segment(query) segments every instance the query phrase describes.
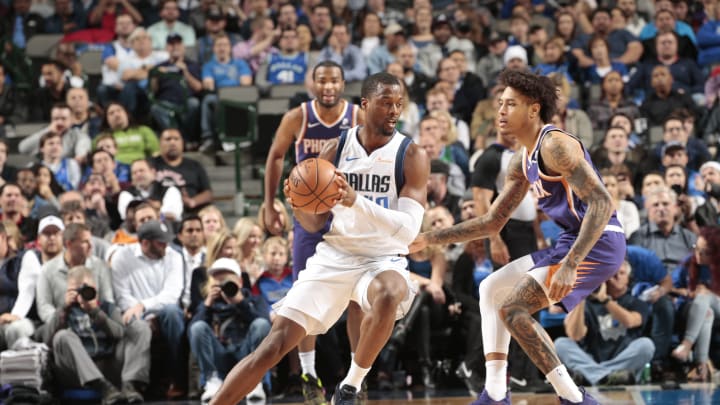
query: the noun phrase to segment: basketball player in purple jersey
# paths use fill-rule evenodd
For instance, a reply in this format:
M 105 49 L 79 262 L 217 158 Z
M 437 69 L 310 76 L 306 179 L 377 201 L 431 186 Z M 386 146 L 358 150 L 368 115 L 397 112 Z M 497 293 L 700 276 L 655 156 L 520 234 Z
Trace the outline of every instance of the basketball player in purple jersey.
M 283 116 L 268 154 L 266 165 L 264 204 L 264 219 L 271 233 L 279 235 L 283 227 L 279 220 L 279 213 L 275 209 L 273 203 L 281 179 L 285 154 L 294 142 L 296 162 L 317 156 L 328 141 L 338 138 L 342 132 L 364 122 L 364 112 L 355 105 L 341 98 L 344 88 L 344 73 L 341 66 L 331 61 L 318 63 L 313 70 L 313 92 L 316 98 L 289 111 Z M 326 403 L 322 386 L 315 370 L 315 351 L 316 335 L 305 337 L 298 347 L 302 371 L 303 396 L 307 405 L 321 405 Z M 293 265 L 293 279 L 297 280 L 298 273 L 305 268 L 307 259 L 313 255 L 317 244 L 322 240 L 322 236 L 328 229 L 327 224 L 320 232 L 308 232 L 294 219 L 292 251 Z M 349 311 L 348 333 L 353 351 L 357 340 L 362 313 L 358 307 L 351 303 Z
M 419 250 L 430 244 L 447 244 L 487 237 L 500 231 L 530 188 L 536 194 L 540 208 L 563 229 L 555 247 L 539 251 L 513 261 L 486 278 L 480 285 L 480 304 L 482 319 L 482 332 L 487 371 L 485 389 L 473 404 L 510 404 L 506 382 L 508 350 L 511 336 L 515 338 L 523 349 L 552 384 L 562 404 L 598 404 L 596 400 L 575 384 L 557 356 L 552 340 L 531 315 L 550 305 L 558 305 L 568 312 L 618 270 L 625 256 L 625 237 L 614 210 L 612 201 L 591 161 L 588 153 L 576 137 L 548 124 L 554 112 L 557 98 L 555 87 L 549 78 L 525 71 L 506 70 L 499 76 L 499 82 L 507 86 L 500 99 L 496 123 L 499 132 L 517 137 L 523 148 L 510 162 L 504 187 L 487 214 L 446 229 L 421 234 L 410 248 L 411 252 Z M 607 306 L 618 305 L 610 300 Z

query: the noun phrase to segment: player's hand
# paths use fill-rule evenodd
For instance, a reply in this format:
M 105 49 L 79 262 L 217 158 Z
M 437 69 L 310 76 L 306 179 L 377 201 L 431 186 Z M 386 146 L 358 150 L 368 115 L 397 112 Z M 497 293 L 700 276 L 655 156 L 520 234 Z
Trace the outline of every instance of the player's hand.
M 264 218 L 264 222 L 267 229 L 271 234 L 276 236 L 281 235 L 283 229 L 283 225 L 280 219 L 280 214 L 275 208 L 273 203 L 268 204 L 266 201 L 263 212 Z
M 506 244 L 502 240 L 499 236 L 492 239 L 490 243 L 490 251 L 492 260 L 496 263 L 501 265 L 505 265 L 510 262 L 510 258 L 509 251 Z
M 291 209 L 295 210 L 297 208 L 293 201 L 291 197 L 291 192 L 289 184 L 289 179 L 286 178 L 284 181 L 283 188 L 283 192 L 285 196 L 286 200 L 286 202 L 290 205 Z
M 416 238 L 409 246 L 409 253 L 415 253 L 427 248 L 428 244 L 424 233 L 420 233 Z
M 356 191 L 348 184 L 346 179 L 343 173 L 336 169 L 335 173 L 336 175 L 335 180 L 339 188 L 340 195 L 335 204 L 339 203 L 347 207 L 351 207 L 355 203 L 357 196 Z
M 552 277 L 548 295 L 551 300 L 555 302 L 559 302 L 570 293 L 576 281 L 577 276 L 575 269 L 567 265 L 565 261 L 563 261 L 560 267 Z

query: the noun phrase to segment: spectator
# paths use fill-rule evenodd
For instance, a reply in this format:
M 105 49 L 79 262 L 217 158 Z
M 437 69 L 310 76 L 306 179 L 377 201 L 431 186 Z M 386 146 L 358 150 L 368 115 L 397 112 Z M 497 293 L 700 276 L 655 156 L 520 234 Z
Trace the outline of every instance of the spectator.
M 295 27 L 283 27 L 279 39 L 279 49 L 270 54 L 266 60 L 261 64 L 255 77 L 256 86 L 264 90 L 269 90 L 270 86 L 281 84 L 303 84 L 308 71 L 309 55 L 305 52 L 299 51 L 298 46 L 298 35 Z
M 625 65 L 630 65 L 638 62 L 642 54 L 642 45 L 635 36 L 623 29 L 619 30 L 611 27 L 610 11 L 605 8 L 597 8 L 592 12 L 591 21 L 594 35 L 605 38 L 608 44 L 610 59 Z M 588 33 L 577 38 L 572 44 L 572 54 L 576 57 L 581 68 L 591 67 L 594 63 L 590 56 L 591 49 L 589 45 L 591 37 Z
M 652 341 L 643 335 L 643 327 L 646 323 L 650 312 L 648 305 L 631 294 L 629 289 L 630 265 L 626 260 L 614 276 L 604 283 L 567 315 L 564 321 L 566 336 L 554 340 L 561 360 L 569 370 L 580 374 L 592 385 L 604 384 L 611 385 L 625 385 L 640 381 L 644 365 L 652 359 L 655 347 Z
M 246 62 L 255 76 L 261 64 L 266 61 L 268 57 L 275 49 L 273 45 L 280 35 L 280 28 L 276 29 L 273 21 L 270 17 L 264 16 L 260 16 L 252 20 L 251 26 L 252 30 L 252 34 L 248 40 L 239 42 L 232 47 L 232 58 L 235 60 L 242 60 Z
M 132 33 L 137 27 L 132 17 L 128 14 L 117 14 L 115 22 L 115 32 L 116 38 L 113 42 L 105 44 L 102 53 L 102 80 L 97 90 L 97 98 L 102 108 L 107 108 L 110 102 L 119 100 L 119 95 L 123 85 L 121 77 L 118 71 L 121 61 L 126 60 L 134 52 L 131 44 L 129 38 Z
M 441 61 L 442 70 L 438 73 L 438 78 L 448 82 L 455 87 L 455 91 L 452 103 L 452 108 L 451 112 L 457 117 L 465 122 L 470 122 L 474 108 L 478 102 L 486 97 L 485 86 L 479 77 L 473 73 L 474 67 L 472 69 L 468 66 L 475 61 L 469 62 L 464 52 L 460 50 L 454 50 L 449 53 L 449 59 L 454 62 L 457 67 L 457 78 L 452 69 L 447 70 L 450 65 Z
M 417 50 L 414 45 L 407 43 L 398 47 L 396 54 L 396 58 L 403 68 L 404 75 L 403 80 L 407 86 L 410 99 L 419 105 L 424 105 L 426 94 L 431 85 L 431 78 L 423 73 L 419 70 L 416 58 Z
M 175 238 L 163 223 L 153 220 L 140 225 L 138 232 L 138 243 L 123 246 L 114 253 L 112 260 L 113 285 L 117 294 L 118 305 L 123 312 L 122 320 L 124 324 L 155 322 L 161 336 L 167 341 L 169 356 L 169 370 L 171 370 L 171 385 L 168 391 L 168 397 L 178 396 L 181 383 L 182 365 L 181 344 L 184 327 L 183 313 L 178 305 L 183 290 L 182 256 L 167 245 Z
M 185 212 L 195 212 L 213 201 L 213 195 L 209 179 L 206 171 L 200 163 L 192 159 L 183 156 L 183 141 L 177 129 L 166 129 L 160 136 L 160 154 L 151 161 L 157 171 L 156 179 L 166 186 L 176 186 L 180 191 Z
M 637 167 L 643 157 L 637 150 L 630 150 L 628 146 L 629 142 L 628 134 L 624 128 L 619 126 L 615 126 L 607 129 L 601 144 L 592 154 L 593 161 L 599 169 L 610 168 L 623 164 L 633 173 L 637 171 Z
M 384 44 L 377 44 L 368 56 L 363 49 L 363 53 L 367 58 L 368 62 L 367 64 L 370 75 L 385 70 L 388 64 L 396 60 L 395 55 L 401 45 L 406 44 L 406 36 L 403 27 L 396 23 L 391 23 L 383 30 Z
M 720 315 L 718 309 L 719 279 L 720 271 L 717 267 L 720 262 L 717 249 L 720 243 L 720 228 L 715 226 L 701 228 L 699 236 L 691 254 L 673 274 L 674 291 L 683 303 L 680 312 L 686 315 L 687 322 L 682 341 L 672 352 L 672 356 L 682 362 L 688 362 L 692 351 L 692 358 L 695 365 L 694 378 L 689 376 L 688 381 L 695 381 L 706 382 L 711 380 L 711 370 L 708 364 L 712 330 L 715 317 Z
M 653 22 L 648 22 L 643 28 L 638 37 L 642 41 L 654 38 L 659 31 L 666 31 L 671 30 L 675 32 L 679 35 L 688 37 L 691 41 L 693 45 L 697 44 L 697 40 L 694 33 L 693 28 L 689 26 L 686 22 L 677 20 L 675 12 L 672 7 L 672 2 L 669 0 L 656 1 L 656 10 Z
M 261 296 L 267 306 L 269 311 L 268 315 L 271 322 L 275 321 L 275 314 L 271 307 L 285 296 L 293 284 L 293 276 L 291 267 L 288 265 L 289 261 L 289 243 L 284 237 L 278 236 L 272 236 L 263 242 L 261 250 L 263 257 L 264 267 L 263 271 L 253 287 L 253 294 Z
M 87 16 L 86 16 L 82 7 L 74 7 L 73 3 L 69 0 L 56 0 L 53 14 L 45 19 L 45 32 L 49 34 L 68 34 L 85 28 L 86 20 Z
M 417 5 L 414 9 L 415 14 L 414 19 L 413 34 L 410 39 L 410 42 L 419 50 L 432 43 L 434 39 L 432 31 L 433 19 L 433 11 L 428 1 L 428 4 Z M 432 75 L 433 69 L 432 68 L 428 75 Z
M 448 192 L 457 198 L 461 197 L 466 187 L 466 180 L 462 170 L 452 159 L 445 159 L 443 153 L 445 145 L 443 143 L 440 131 L 440 123 L 438 119 L 431 116 L 427 116 L 422 119 L 420 123 L 420 131 L 416 142 L 424 148 L 430 159 L 444 160 L 448 165 L 447 182 Z M 442 197 L 435 202 L 443 201 Z
M 328 45 L 330 35 L 332 27 L 331 12 L 329 5 L 325 3 L 320 3 L 312 6 L 309 18 L 311 35 L 312 40 L 310 44 L 310 50 L 317 51 L 321 50 Z
M 63 203 L 60 207 L 60 214 L 62 221 L 65 226 L 75 223 L 86 225 L 87 218 L 85 210 L 81 202 L 73 200 Z M 92 255 L 98 258 L 105 260 L 108 258 L 108 252 L 110 249 L 110 244 L 107 240 L 91 234 Z
M 515 45 L 508 47 L 503 55 L 504 68 L 509 69 L 515 69 L 519 70 L 528 68 L 528 57 L 527 52 L 525 48 L 519 45 Z
M 203 234 L 208 242 L 211 238 L 221 230 L 228 229 L 221 211 L 216 207 L 212 205 L 209 205 L 199 210 L 198 215 L 201 219 L 203 227 Z
M 159 221 L 159 216 L 157 211 L 150 203 L 140 200 L 132 200 L 128 205 L 126 213 L 126 218 L 124 222 L 124 227 L 118 230 L 113 237 L 111 251 L 109 253 L 108 258 L 114 253 L 115 249 L 112 249 L 121 245 L 133 244 L 138 242 L 137 235 L 137 231 L 142 224 L 151 221 Z
M 31 5 L 31 0 L 15 0 L 5 4 L 11 6 L 10 12 L 4 18 L 4 24 L 0 25 L 2 29 L 1 35 L 12 39 L 12 45 L 22 50 L 26 48 L 27 41 L 33 36 L 37 34 L 41 34 L 45 32 L 43 16 L 30 11 Z
M 65 191 L 62 186 L 58 183 L 50 169 L 42 163 L 36 163 L 31 168 L 34 178 L 35 190 L 32 195 L 32 200 L 28 200 L 30 211 L 30 217 L 35 218 L 39 218 L 41 212 L 50 207 L 53 211 L 59 208 L 58 197 Z
M 697 37 L 699 52 L 698 58 L 697 60 L 699 65 L 704 68 L 720 62 L 720 39 L 717 34 L 720 27 L 720 7 L 716 4 L 714 8 L 714 19 L 710 19 L 701 26 L 697 32 Z
M 27 114 L 26 107 L 20 98 L 17 93 L 15 84 L 7 80 L 6 74 L 10 73 L 5 68 L 6 62 L 0 58 L 0 138 L 4 138 L 14 134 L 15 123 L 23 122 L 26 118 L 25 115 Z
M 322 49 L 318 55 L 317 62 L 332 61 L 343 67 L 344 77 L 346 82 L 361 81 L 367 77 L 367 68 L 365 60 L 361 50 L 355 45 L 350 42 L 350 34 L 346 25 L 337 23 L 332 27 L 329 41 L 327 46 Z
M 143 18 L 136 8 L 127 0 L 104 0 L 92 3 L 92 8 L 89 13 L 88 20 L 88 26 L 93 27 L 98 27 L 100 32 L 96 35 L 103 37 L 109 33 L 111 38 L 114 31 L 112 24 L 118 15 L 125 14 L 130 15 L 134 23 L 138 25 L 143 22 Z
M 275 15 L 276 7 L 270 7 L 270 0 L 252 0 L 244 4 L 244 11 L 246 12 L 246 16 L 240 24 L 239 31 L 244 40 L 252 37 L 252 23 L 262 18 L 267 18 L 273 21 L 273 26 L 275 21 Z
M 276 17 L 277 26 L 281 28 L 288 27 L 297 27 L 299 23 L 299 16 L 295 6 L 293 3 L 285 3 L 278 6 L 278 11 Z
M 247 86 L 252 85 L 252 72 L 246 62 L 241 59 L 232 59 L 230 38 L 226 35 L 218 34 L 215 39 L 213 45 L 214 58 L 204 64 L 202 68 L 202 81 L 204 90 L 208 92 L 203 99 L 201 107 L 201 134 L 202 140 L 201 151 L 209 151 L 213 150 L 216 142 L 215 111 L 218 101 L 217 90 L 224 87 Z
M 381 45 L 384 33 L 381 21 L 377 14 L 371 12 L 367 12 L 362 17 L 361 22 L 354 34 L 354 42 L 357 43 L 366 58 L 369 58 L 374 49 Z M 402 25 L 399 29 L 403 30 Z
M 662 125 L 665 119 L 673 111 L 680 108 L 685 108 L 692 112 L 698 118 L 701 114 L 700 109 L 688 94 L 679 92 L 673 88 L 673 77 L 668 67 L 663 65 L 657 65 L 652 69 L 651 78 L 651 84 L 653 91 L 646 97 L 640 108 L 641 116 L 646 117 L 650 126 Z
M 37 222 L 34 218 L 26 217 L 24 210 L 26 202 L 19 186 L 15 183 L 6 183 L 0 187 L 0 221 L 9 221 L 17 225 L 23 238 L 23 242 L 29 242 L 35 240 L 37 233 Z
M 720 198 L 720 163 L 714 161 L 710 161 L 705 163 L 701 166 L 699 171 L 705 188 L 706 198 L 705 203 L 698 208 L 695 213 L 695 220 L 698 227 L 719 225 L 720 221 L 719 210 Z
M 42 218 L 38 227 L 37 250 L 30 249 L 26 251 L 27 257 L 23 257 L 23 260 L 28 260 L 33 267 L 37 265 L 32 274 L 32 290 L 27 292 L 32 296 L 31 303 L 34 302 L 36 282 L 41 269 L 41 266 L 63 253 L 63 244 L 62 240 L 65 227 L 61 219 L 53 215 L 49 215 Z
M 127 109 L 121 103 L 113 102 L 106 107 L 105 118 L 103 124 L 103 130 L 114 139 L 117 151 L 114 155 L 118 161 L 125 164 L 129 164 L 133 161 L 139 159 L 148 158 L 158 153 L 159 149 L 158 139 L 153 130 L 146 126 L 136 124 L 131 119 Z M 94 146 L 97 148 L 103 136 L 102 135 L 94 140 Z
M 200 99 L 202 90 L 201 73 L 201 66 L 185 56 L 186 47 L 181 36 L 177 34 L 170 34 L 166 40 L 166 49 L 170 58 L 152 68 L 149 73 L 149 88 L 152 95 L 150 113 L 158 125 L 161 131 L 172 127 L 179 128 L 188 144 L 196 142 L 197 127 L 200 111 Z M 175 0 L 169 0 L 170 4 L 175 4 Z
M 625 114 L 629 118 L 631 123 L 640 116 L 639 109 L 635 103 L 624 96 L 624 82 L 622 74 L 617 71 L 610 71 L 602 78 L 600 100 L 591 100 L 587 115 L 589 116 L 594 130 L 606 131 L 610 126 L 610 118 L 617 113 Z
M 623 227 L 626 238 L 629 238 L 633 233 L 639 229 L 640 225 L 640 220 L 637 208 L 633 202 L 621 198 L 619 191 L 617 176 L 613 172 L 608 169 L 602 169 L 601 174 L 604 185 L 616 204 L 616 209 L 617 217 Z
M 430 112 L 429 116 L 435 118 L 438 123 L 442 145 L 441 157 L 444 161 L 456 164 L 461 170 L 465 179 L 469 181 L 469 174 L 467 149 L 458 137 L 459 131 L 455 124 L 456 119 L 446 110 L 435 110 Z M 465 135 L 466 142 L 469 142 L 469 136 Z
M 556 73 L 550 76 L 556 86 L 558 94 L 557 103 L 557 112 L 563 122 L 563 129 L 577 136 L 585 148 L 589 150 L 600 140 L 595 140 L 590 119 L 586 113 L 580 109 L 569 106 L 570 102 L 570 85 L 564 76 Z
M 77 128 L 72 127 L 71 108 L 66 104 L 62 102 L 53 106 L 51 110 L 50 125 L 46 128 L 35 133 L 27 137 L 20 142 L 18 146 L 19 152 L 28 155 L 37 155 L 42 147 L 40 144 L 41 139 L 48 134 L 53 134 L 60 139 L 62 149 L 60 150 L 62 158 L 74 158 L 78 164 L 84 161 L 87 154 L 90 150 L 91 142 L 87 133 L 83 133 Z
M 193 271 L 204 264 L 206 256 L 206 241 L 202 229 L 202 223 L 200 219 L 197 215 L 190 215 L 183 218 L 180 224 L 177 238 L 181 245 L 172 245 L 183 256 L 183 291 L 181 301 L 183 308 L 187 310 L 189 308 L 191 300 L 191 283 Z
M 81 178 L 80 168 L 77 162 L 73 159 L 62 156 L 62 138 L 57 132 L 46 132 L 40 139 L 41 163 L 47 166 L 52 171 L 55 178 L 62 187 L 66 190 L 73 190 L 78 188 Z
M 130 180 L 126 175 L 124 179 L 118 178 L 115 173 L 116 171 L 116 162 L 114 156 L 105 150 L 99 149 L 90 154 L 90 167 L 91 173 L 96 173 L 102 175 L 107 186 L 109 194 L 114 198 L 116 198 L 120 192 L 130 186 Z
M 673 142 L 685 147 L 688 159 L 687 164 L 689 169 L 696 171 L 699 170 L 700 166 L 711 158 L 707 147 L 703 141 L 695 137 L 691 137 L 686 128 L 681 117 L 674 113 L 666 117 L 663 126 L 663 140 L 654 146 L 653 155 L 653 159 L 660 159 L 658 166 L 662 164 L 662 160 L 666 146 Z
M 606 39 L 600 35 L 595 35 L 590 39 L 588 44 L 592 59 L 594 63 L 584 69 L 584 80 L 585 84 L 600 84 L 606 75 L 613 71 L 620 73 L 623 81 L 628 81 L 628 71 L 625 64 L 610 59 L 609 50 L 609 45 Z
M 36 302 L 38 314 L 44 325 L 39 329 L 38 334 L 46 344 L 50 345 L 53 337 L 53 321 L 68 304 L 66 300 L 67 296 L 68 270 L 76 266 L 83 266 L 89 268 L 93 275 L 98 297 L 102 302 L 115 303 L 112 282 L 108 267 L 102 259 L 92 255 L 91 238 L 90 229 L 84 224 L 69 224 L 63 232 L 63 240 L 64 250 L 62 254 L 45 263 L 39 276 L 37 285 Z
M 270 324 L 267 318 L 267 307 L 260 297 L 253 297 L 240 278 L 240 268 L 233 259 L 222 258 L 215 261 L 208 269 L 208 284 L 206 297 L 193 318 L 188 333 L 192 352 L 197 359 L 201 370 L 200 383 L 204 387 L 201 399 L 204 403 L 213 397 L 222 384 L 221 375 L 225 375 L 236 363 L 255 350 L 269 332 Z M 248 396 L 248 402 L 256 400 L 264 401 L 265 395 L 261 381 Z M 219 328 L 219 325 L 233 325 L 229 327 Z
M 205 35 L 199 38 L 197 42 L 198 50 L 197 61 L 202 64 L 209 62 L 213 56 L 214 42 L 216 38 L 222 35 L 227 36 L 231 43 L 231 47 L 234 46 L 242 40 L 238 34 L 226 32 L 227 18 L 221 6 L 213 4 L 208 7 L 204 23 L 205 31 Z
M 99 237 L 104 237 L 112 230 L 117 229 L 122 221 L 118 212 L 115 200 L 108 192 L 108 188 L 103 175 L 96 173 L 92 173 L 88 178 L 87 182 L 83 186 L 82 191 L 83 203 L 86 209 L 87 217 L 91 219 L 90 222 L 93 234 Z
M 34 121 L 50 121 L 52 108 L 57 103 L 65 102 L 67 92 L 70 87 L 70 83 L 65 79 L 64 72 L 66 67 L 56 60 L 51 60 L 41 64 L 41 79 L 44 83 L 34 91 L 32 101 L 30 113 L 30 119 Z
M 421 71 L 427 75 L 431 76 L 437 73 L 441 59 L 448 57 L 453 50 L 459 50 L 467 55 L 467 60 L 470 60 L 468 71 L 475 71 L 474 61 L 476 60 L 474 44 L 466 39 L 460 39 L 454 36 L 450 20 L 447 16 L 441 14 L 434 19 L 432 26 L 433 42 L 420 49 L 418 55 L 418 62 L 421 67 Z
M 698 56 L 698 49 L 696 46 L 696 41 L 694 37 L 691 38 L 690 35 L 694 35 L 691 30 L 682 35 L 674 29 L 676 22 L 676 16 L 673 10 L 665 9 L 659 9 L 656 13 L 654 18 L 655 24 L 658 28 L 657 33 L 647 38 L 641 40 L 644 48 L 642 62 L 655 62 L 658 56 L 657 49 L 657 36 L 662 33 L 675 33 L 678 44 L 678 52 L 680 57 L 690 59 L 696 61 Z M 668 4 L 664 1 L 661 1 L 661 4 Z
M 66 102 L 71 111 L 71 122 L 72 128 L 77 128 L 81 133 L 86 135 L 91 139 L 95 138 L 99 132 L 102 120 L 96 113 L 96 108 L 91 108 L 87 89 L 83 88 L 72 88 L 67 91 Z
M 242 272 L 248 274 L 250 282 L 246 288 L 252 288 L 260 275 L 263 269 L 262 255 L 260 249 L 264 239 L 264 235 L 262 230 L 255 219 L 250 217 L 243 217 L 236 222 L 233 228 L 233 234 L 237 239 L 237 255 L 235 258 L 240 266 Z
M 427 206 L 430 208 L 438 206 L 446 207 L 454 217 L 459 215 L 459 197 L 450 193 L 448 189 L 449 165 L 441 160 L 434 158 L 431 162 L 431 168 L 430 175 L 427 187 L 427 195 L 428 201 Z
M 0 137 L 0 186 L 7 182 L 15 182 L 17 175 L 17 168 L 7 163 L 8 151 L 8 144 Z
M 123 83 L 119 96 L 120 101 L 132 116 L 138 117 L 147 111 L 148 101 L 146 92 L 148 88 L 148 79 L 150 70 L 156 65 L 167 60 L 168 56 L 167 51 L 154 51 L 152 47 L 152 41 L 148 33 L 142 27 L 138 27 L 129 35 L 128 40 L 134 52 L 126 58 L 121 60 L 118 69 L 118 73 Z
M 666 160 L 672 162 L 665 165 L 665 182 L 678 196 L 679 216 L 678 220 L 680 225 L 690 230 L 696 234 L 699 230 L 694 220 L 694 215 L 698 207 L 705 203 L 702 191 L 695 190 L 693 186 L 688 186 L 694 182 L 688 179 L 699 181 L 700 177 L 699 172 L 689 171 L 686 170 L 686 164 L 676 163 L 682 160 L 687 161 L 687 157 L 683 148 L 673 153 L 667 152 L 665 156 Z
M 640 13 L 638 13 L 636 0 L 619 0 L 616 5 L 622 12 L 627 22 L 625 28 L 627 30 L 632 34 L 637 37 L 639 36 L 642 29 L 647 22 Z
M 118 199 L 118 210 L 122 219 L 126 219 L 126 211 L 130 202 L 134 200 L 142 200 L 147 202 L 153 206 L 165 219 L 171 222 L 181 220 L 183 212 L 182 196 L 178 187 L 165 185 L 156 179 L 157 172 L 150 162 L 146 159 L 135 160 L 131 166 L 132 182 L 132 186 L 120 193 Z
M 204 299 L 207 291 L 205 289 L 208 279 L 207 269 L 217 260 L 221 258 L 229 258 L 234 260 L 237 255 L 238 248 L 235 236 L 226 229 L 221 229 L 210 238 L 206 238 L 205 255 L 202 265 L 197 267 L 193 270 L 190 285 L 190 304 L 186 312 L 194 315 Z M 242 274 L 243 285 L 249 285 L 250 283 L 246 273 Z
M 570 74 L 570 68 L 565 56 L 565 50 L 566 44 L 562 37 L 556 36 L 546 41 L 543 50 L 544 50 L 542 63 L 538 64 L 536 68 L 538 72 L 544 75 L 548 75 L 555 72 L 565 75 L 568 82 L 573 83 L 574 81 Z
M 180 12 L 177 0 L 164 0 L 160 5 L 159 13 L 161 20 L 149 26 L 147 32 L 152 41 L 152 47 L 155 49 L 163 49 L 166 44 L 166 38 L 173 34 L 180 35 L 182 43 L 189 47 L 194 47 L 196 42 L 196 37 L 195 32 L 192 27 L 178 20 L 180 16 Z
M 116 139 L 111 134 L 106 132 L 95 139 L 95 150 L 103 150 L 113 156 L 115 167 L 114 173 L 120 182 L 125 183 L 130 182 L 130 166 L 117 160 L 115 157 L 118 152 Z M 85 176 L 89 176 L 90 172 L 86 171 Z
M 28 318 L 34 300 L 34 288 L 37 276 L 38 264 L 37 257 L 33 251 L 26 254 L 21 250 L 13 249 L 9 241 L 10 237 L 4 225 L 0 223 L 0 257 L 3 263 L 0 267 L 3 289 L 0 295 L 0 350 L 12 349 L 16 342 L 29 339 L 32 335 L 35 328 L 32 320 Z

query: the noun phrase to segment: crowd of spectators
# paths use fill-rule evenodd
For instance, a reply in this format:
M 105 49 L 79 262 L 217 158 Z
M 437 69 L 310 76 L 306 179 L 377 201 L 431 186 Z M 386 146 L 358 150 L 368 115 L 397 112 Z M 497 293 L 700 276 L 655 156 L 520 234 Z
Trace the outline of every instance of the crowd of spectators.
M 529 69 L 552 77 L 560 98 L 552 124 L 573 134 L 591 154 L 614 201 L 631 248 L 620 271 L 566 318 L 558 306 L 538 316 L 546 327 L 563 318 L 552 330 L 563 359 L 578 381 L 596 385 L 649 382 L 643 370 L 650 368 L 652 381 L 683 378 L 708 382 L 720 349 L 712 334 L 714 318 L 720 315 L 720 235 L 720 165 L 716 151 L 720 124 L 720 1 L 679 0 L 556 1 L 398 0 L 271 1 L 5 0 L 0 2 L 0 253 L 0 351 L 26 346 L 29 338 L 46 344 L 52 349 L 57 391 L 80 386 L 100 391 L 104 403 L 141 402 L 150 387 L 164 386 L 160 396 L 212 398 L 231 366 L 254 349 L 276 317 L 271 308 L 291 286 L 292 219 L 281 201 L 276 201 L 284 231 L 271 236 L 260 216 L 229 223 L 213 204 L 212 174 L 184 152 L 221 150 L 218 89 L 253 85 L 266 97 L 273 86 L 310 83 L 313 65 L 330 60 L 342 66 L 346 82 L 361 81 L 370 74 L 386 70 L 403 81 L 407 95 L 397 130 L 421 144 L 432 160 L 424 229 L 443 227 L 486 213 L 501 188 L 508 161 L 520 146 L 494 129 L 496 99 L 505 90 L 495 82 L 502 69 Z M 410 270 L 421 291 L 407 318 L 399 322 L 369 381 L 372 388 L 437 387 L 463 382 L 471 392 L 479 390 L 484 373 L 477 288 L 486 275 L 510 261 L 554 243 L 558 228 L 536 210 L 536 197 L 530 192 L 501 233 L 487 240 L 431 249 L 410 256 Z M 350 359 L 342 327 L 337 327 L 318 344 L 318 367 L 325 385 L 332 388 Z M 292 353 L 249 397 L 260 400 L 269 394 L 298 394 L 299 366 Z M 548 389 L 526 356 L 515 347 L 509 370 L 512 390 Z M 51 59 L 32 59 L 25 53 L 29 40 L 40 34 L 62 34 Z M 86 51 L 101 57 L 102 73 L 97 77 L 87 74 L 79 58 Z M 11 145 L 17 124 L 41 122 L 45 128 Z M 7 155 L 18 152 L 27 157 L 27 166 L 11 167 Z M 670 375 L 680 362 L 688 373 Z

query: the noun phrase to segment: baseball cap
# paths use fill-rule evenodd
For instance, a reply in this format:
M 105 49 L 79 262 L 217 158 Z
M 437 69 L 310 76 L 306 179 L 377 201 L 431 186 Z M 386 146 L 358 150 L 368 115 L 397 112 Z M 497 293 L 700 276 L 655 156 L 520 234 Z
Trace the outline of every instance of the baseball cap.
M 183 38 L 182 37 L 179 33 L 173 32 L 174 33 L 170 33 L 166 38 L 166 43 L 181 42 L 182 42 Z
M 489 44 L 492 45 L 502 41 L 507 41 L 507 35 L 501 33 L 493 32 L 489 38 Z
M 449 176 L 450 168 L 449 170 L 449 165 L 445 162 L 441 160 L 437 159 L 433 159 L 431 162 L 431 174 L 444 174 L 445 176 Z
M 528 62 L 527 53 L 526 49 L 522 46 L 518 45 L 514 45 L 507 48 L 504 54 L 503 61 L 506 66 L 511 60 L 518 58 L 522 60 L 526 65 Z
M 214 20 L 221 20 L 225 18 L 224 14 L 221 8 L 217 6 L 211 6 L 208 10 L 206 16 L 207 19 Z
M 431 30 L 433 30 L 442 25 L 446 25 L 450 27 L 452 27 L 450 19 L 444 14 L 440 14 L 434 19 L 432 23 Z
M 668 154 L 671 154 L 677 151 L 682 150 L 686 150 L 686 147 L 681 142 L 677 141 L 671 141 L 669 142 L 663 146 L 661 155 L 664 156 Z
M 224 271 L 229 271 L 239 276 L 241 275 L 241 271 L 239 265 L 236 260 L 229 258 L 219 258 L 212 263 L 211 267 L 207 270 L 207 274 L 211 275 L 217 272 Z
M 56 216 L 52 215 L 48 215 L 41 219 L 38 226 L 38 233 L 42 233 L 47 228 L 52 226 L 56 227 L 60 231 L 64 231 L 65 227 L 61 219 Z
M 146 222 L 141 225 L 139 229 L 137 234 L 139 240 L 143 240 L 160 241 L 167 243 L 171 242 L 174 238 L 174 234 L 169 231 L 168 227 L 164 224 L 160 222 L 155 220 L 151 220 Z
M 384 30 L 384 36 L 389 36 L 397 34 L 404 34 L 404 30 L 402 26 L 395 22 L 391 22 Z

